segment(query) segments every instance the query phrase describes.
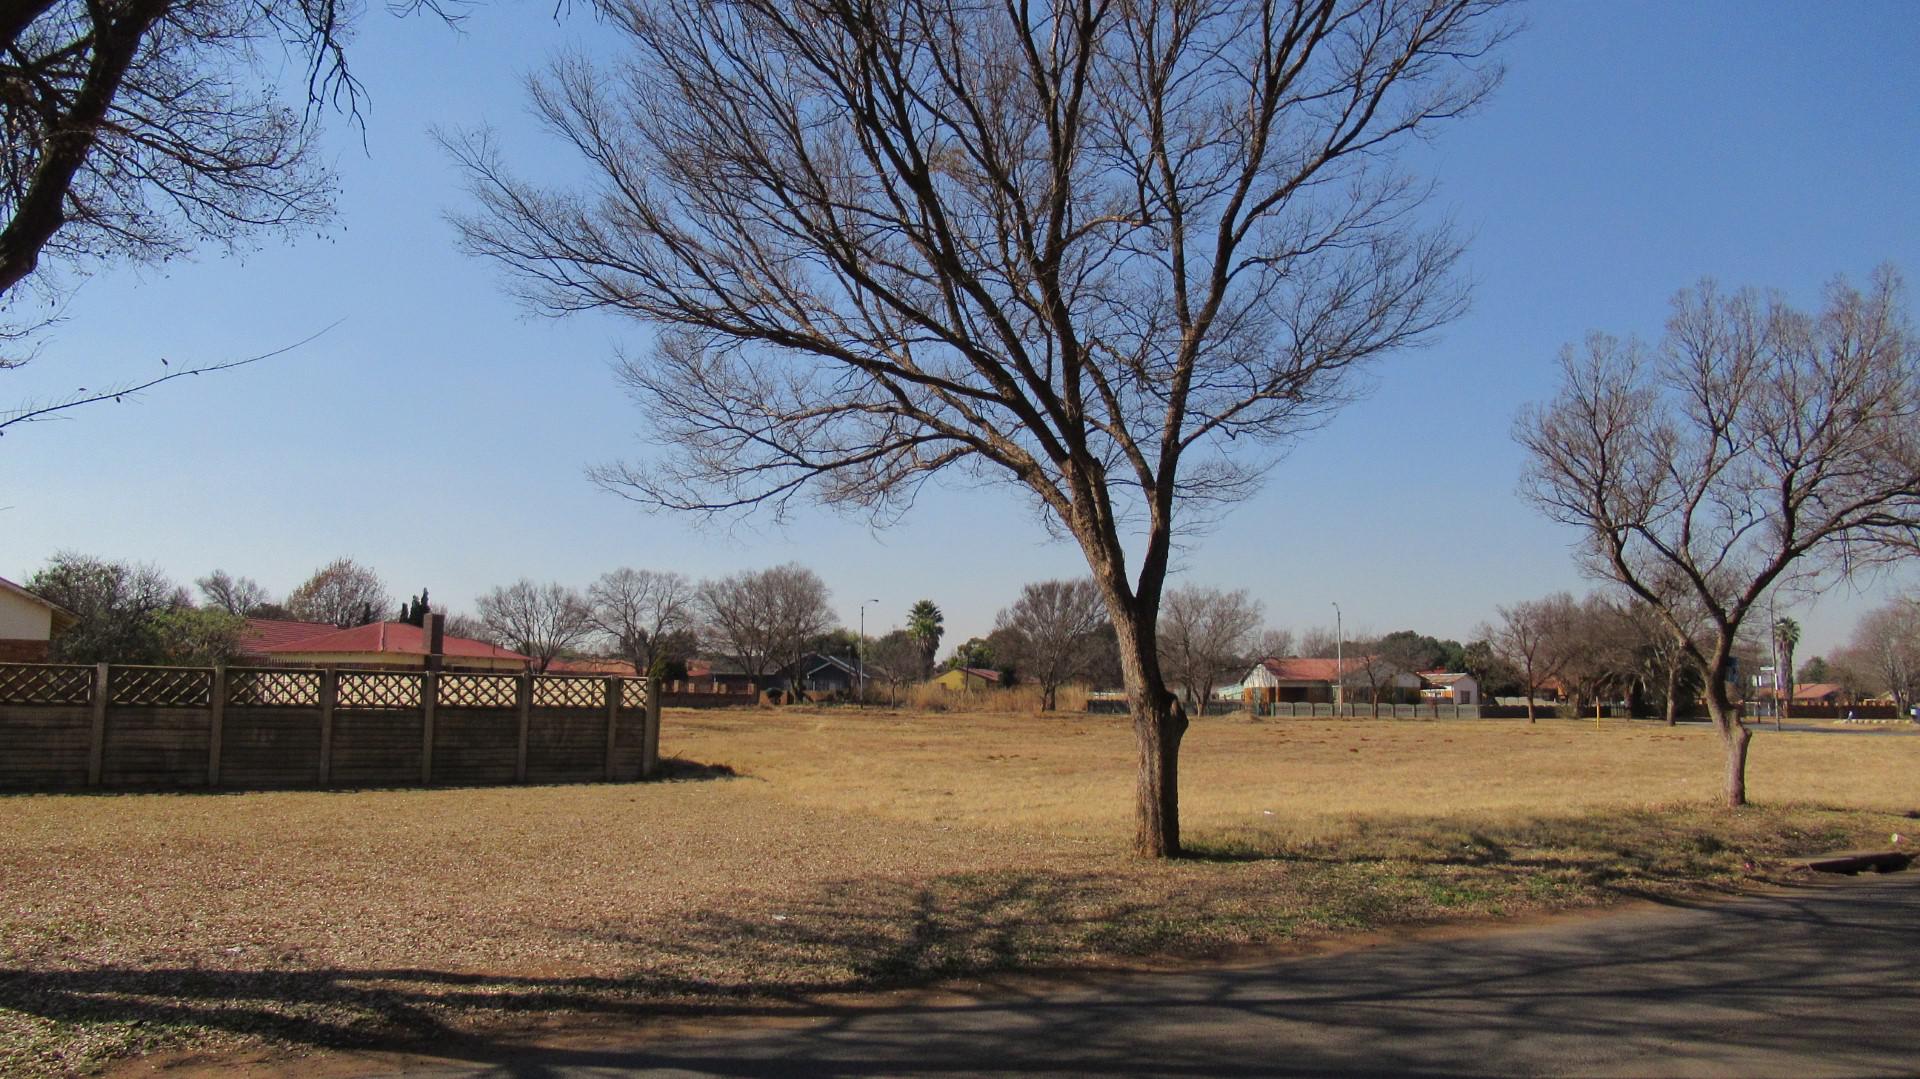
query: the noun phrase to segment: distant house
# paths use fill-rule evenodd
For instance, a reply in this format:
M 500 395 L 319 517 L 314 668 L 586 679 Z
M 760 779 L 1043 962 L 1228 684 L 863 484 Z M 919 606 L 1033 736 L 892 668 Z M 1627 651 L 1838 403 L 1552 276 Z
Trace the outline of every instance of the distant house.
M 949 670 L 931 680 L 931 684 L 936 685 L 953 692 L 969 692 L 999 688 L 1002 682 L 1001 673 L 992 669 L 962 667 Z
M 425 670 L 432 650 L 427 629 L 404 622 L 377 622 L 346 629 L 325 626 L 326 632 L 254 647 L 252 654 L 273 665 Z M 525 655 L 482 641 L 443 634 L 441 652 L 443 669 L 456 671 L 514 673 L 526 670 L 533 661 Z M 291 628 L 281 627 L 269 632 L 294 633 Z M 250 624 L 267 620 L 250 620 Z
M 0 662 L 43 663 L 48 661 L 51 637 L 75 624 L 78 618 L 73 613 L 9 580 L 0 577 Z
M 1422 703 L 1437 703 L 1463 705 L 1477 705 L 1482 703 L 1477 680 L 1469 672 L 1419 671 L 1418 676 L 1422 683 L 1420 691 Z
M 1345 703 L 1365 703 L 1373 693 L 1373 683 L 1377 681 L 1383 702 L 1393 697 L 1409 697 L 1423 687 L 1420 676 L 1410 672 L 1374 670 L 1369 678 L 1370 657 L 1355 657 L 1344 659 L 1344 679 L 1340 661 L 1332 658 L 1270 657 L 1255 665 L 1241 682 L 1241 698 L 1256 703 L 1333 703 L 1340 689 Z
M 1836 683 L 1809 683 L 1793 687 L 1792 698 L 1794 704 L 1844 705 L 1854 703 L 1844 686 Z
M 690 692 L 740 693 L 753 694 L 763 688 L 761 679 L 745 672 L 737 661 L 721 657 L 688 660 L 686 683 Z
M 852 663 L 839 657 L 818 653 L 809 653 L 794 664 L 790 672 L 782 672 L 787 686 L 796 690 L 814 692 L 850 692 L 857 686 L 859 679 L 858 668 Z

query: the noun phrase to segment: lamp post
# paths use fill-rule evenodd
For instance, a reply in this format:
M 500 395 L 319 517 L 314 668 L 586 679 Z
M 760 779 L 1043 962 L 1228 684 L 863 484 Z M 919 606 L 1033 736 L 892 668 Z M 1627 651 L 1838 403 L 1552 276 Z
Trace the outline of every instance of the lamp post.
M 864 670 L 865 635 L 864 628 L 864 609 L 866 605 L 879 603 L 877 599 L 861 600 L 858 606 L 859 634 L 856 651 L 857 678 L 859 686 L 859 707 L 864 708 L 867 691 L 867 681 Z
M 1343 625 L 1341 607 L 1336 601 L 1331 603 L 1336 613 L 1336 672 L 1337 682 L 1335 696 L 1336 716 L 1340 715 L 1340 709 L 1344 704 L 1344 667 L 1343 644 Z

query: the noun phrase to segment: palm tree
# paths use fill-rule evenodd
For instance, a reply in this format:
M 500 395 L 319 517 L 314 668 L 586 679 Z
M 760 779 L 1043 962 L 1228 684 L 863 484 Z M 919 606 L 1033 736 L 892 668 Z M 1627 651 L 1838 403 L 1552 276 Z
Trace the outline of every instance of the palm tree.
M 914 604 L 908 613 L 906 630 L 908 634 L 920 647 L 924 656 L 924 677 L 931 677 L 934 660 L 944 628 L 944 617 L 940 608 L 929 599 L 922 599 Z
M 1800 638 L 1800 626 L 1790 617 L 1783 617 L 1776 620 L 1773 627 L 1779 665 L 1784 677 L 1784 693 L 1777 703 L 1776 718 L 1789 714 L 1794 687 L 1794 651 Z

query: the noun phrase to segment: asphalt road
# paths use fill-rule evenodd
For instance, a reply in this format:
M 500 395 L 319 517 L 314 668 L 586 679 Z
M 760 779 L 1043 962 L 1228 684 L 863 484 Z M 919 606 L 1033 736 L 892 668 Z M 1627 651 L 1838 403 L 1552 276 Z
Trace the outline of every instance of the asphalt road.
M 1875 877 L 1836 878 L 1770 895 L 1692 906 L 1644 906 L 1617 914 L 1237 967 L 986 984 L 973 991 L 821 1009 L 788 1022 L 727 1025 L 671 1038 L 529 1051 L 479 1063 L 410 1067 L 413 1076 L 583 1077 L 636 1074 L 690 1076 L 979 1074 L 1173 1076 L 1376 1074 L 1429 1075 L 1867 1076 L 1920 1074 L 1920 870 Z

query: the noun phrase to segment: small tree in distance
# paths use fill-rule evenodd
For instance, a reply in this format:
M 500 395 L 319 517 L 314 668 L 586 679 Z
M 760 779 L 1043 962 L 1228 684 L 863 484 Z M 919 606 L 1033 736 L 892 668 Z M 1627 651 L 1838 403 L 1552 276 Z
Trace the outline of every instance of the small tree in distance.
M 1523 490 L 1551 518 L 1580 528 L 1587 570 L 1618 582 L 1658 613 L 1703 676 L 1705 704 L 1726 746 L 1725 801 L 1735 807 L 1746 804 L 1746 762 L 1750 738 L 1728 689 L 1737 645 L 1749 617 L 1771 590 L 1790 583 L 1810 588 L 1912 547 L 1920 533 L 1920 345 L 1904 309 L 1902 281 L 1891 269 L 1881 269 L 1864 294 L 1836 280 L 1817 316 L 1797 312 L 1776 296 L 1754 292 L 1723 295 L 1709 282 L 1677 295 L 1666 334 L 1656 349 L 1597 334 L 1562 355 L 1563 386 L 1554 401 L 1522 412 L 1515 434 L 1530 455 Z M 1695 637 L 1696 616 L 1709 632 Z
M 340 558 L 319 569 L 288 596 L 286 607 L 296 620 L 328 623 L 344 628 L 363 624 L 371 618 L 369 612 L 385 612 L 393 607 L 386 587 L 376 572 L 347 558 Z
M 916 602 L 908 611 L 906 632 L 919 646 L 922 658 L 920 668 L 922 677 L 930 677 L 933 673 L 939 645 L 944 632 L 944 615 L 940 608 L 930 599 L 923 599 Z
M 1014 604 L 998 614 L 995 639 L 1005 643 L 994 659 L 1017 669 L 1023 680 L 1033 681 L 1041 687 L 1042 711 L 1055 710 L 1058 687 L 1071 680 L 1084 677 L 1100 644 L 1099 630 L 1105 621 L 1105 607 L 1096 587 L 1090 579 L 1045 581 L 1027 584 Z
M 1158 630 L 1160 664 L 1170 681 L 1185 691 L 1189 712 L 1201 714 L 1220 677 L 1246 663 L 1261 624 L 1262 605 L 1243 588 L 1230 591 L 1188 584 L 1168 591 L 1164 597 Z

